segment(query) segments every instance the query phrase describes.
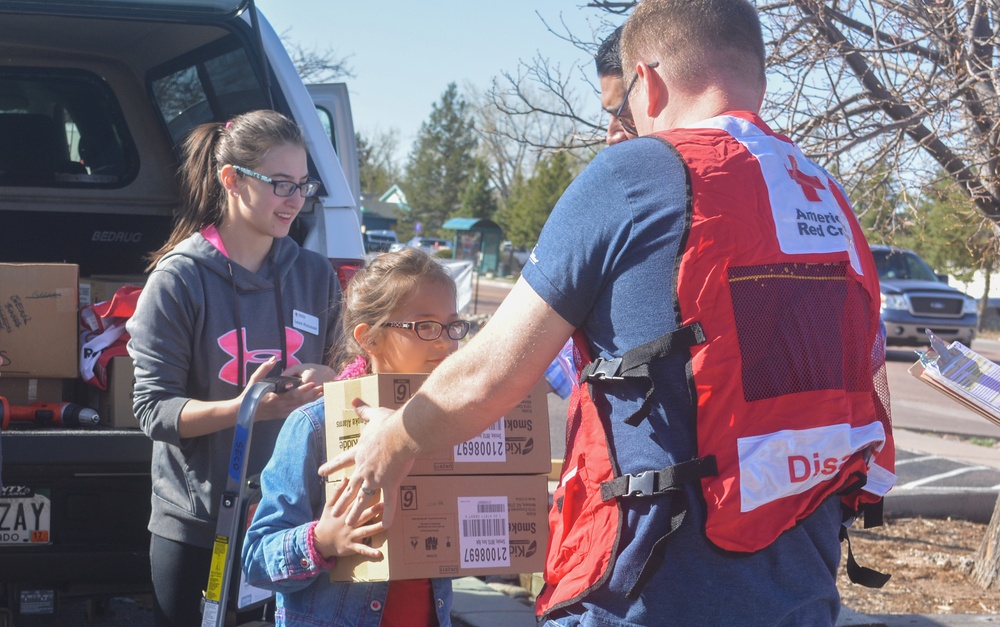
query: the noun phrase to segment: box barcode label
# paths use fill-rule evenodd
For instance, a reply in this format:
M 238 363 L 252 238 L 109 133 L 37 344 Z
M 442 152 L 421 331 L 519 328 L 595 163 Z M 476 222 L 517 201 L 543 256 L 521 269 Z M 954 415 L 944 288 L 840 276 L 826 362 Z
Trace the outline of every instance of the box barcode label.
M 474 519 L 472 520 L 462 520 L 462 535 L 470 537 L 481 537 L 492 536 L 497 537 L 505 535 L 505 531 L 502 520 L 482 520 Z
M 458 514 L 460 525 L 460 534 L 461 568 L 472 568 L 510 567 L 508 507 L 506 495 L 495 497 L 459 497 L 458 502 Z
M 454 462 L 506 462 L 505 425 L 505 420 L 502 416 L 498 421 L 489 426 L 482 434 L 454 446 Z

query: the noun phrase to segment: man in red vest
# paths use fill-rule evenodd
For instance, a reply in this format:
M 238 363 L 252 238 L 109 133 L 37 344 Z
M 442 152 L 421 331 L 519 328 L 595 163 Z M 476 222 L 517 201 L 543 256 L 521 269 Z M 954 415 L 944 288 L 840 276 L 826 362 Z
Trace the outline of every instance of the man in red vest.
M 518 282 L 487 326 L 469 344 L 443 363 L 400 411 L 361 407 L 359 414 L 372 420 L 356 448 L 331 460 L 320 472 L 357 464 L 348 489 L 334 509 L 354 519 L 384 491 L 386 524 L 391 524 L 399 486 L 415 458 L 476 436 L 525 397 L 570 335 L 580 350 L 582 383 L 571 400 L 566 460 L 550 518 L 550 543 L 538 614 L 556 625 L 834 625 L 840 608 L 836 582 L 841 521 L 880 499 L 895 481 L 879 310 L 878 278 L 867 242 L 839 184 L 757 116 L 765 92 L 764 47 L 757 13 L 749 0 L 643 0 L 627 21 L 620 40 L 628 103 L 638 138 L 602 150 L 558 201 Z

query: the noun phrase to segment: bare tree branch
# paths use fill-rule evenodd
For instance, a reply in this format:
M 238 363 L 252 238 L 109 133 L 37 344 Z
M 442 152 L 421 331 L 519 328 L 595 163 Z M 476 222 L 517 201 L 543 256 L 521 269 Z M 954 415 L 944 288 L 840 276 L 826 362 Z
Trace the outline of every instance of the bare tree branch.
M 866 14 L 860 2 L 845 2 L 846 9 L 868 17 L 865 23 L 816 0 L 794 0 L 799 13 L 810 18 L 817 44 L 826 46 L 835 57 L 813 54 L 813 65 L 804 67 L 814 80 L 818 69 L 824 72 L 823 83 L 838 86 L 830 91 L 833 99 L 841 98 L 846 82 L 829 69 L 842 64 L 850 70 L 862 95 L 888 119 L 879 119 L 871 109 L 850 111 L 840 106 L 826 107 L 833 117 L 797 125 L 801 128 L 823 129 L 824 134 L 836 138 L 837 147 L 827 145 L 826 158 L 834 158 L 866 146 L 875 137 L 901 130 L 905 138 L 925 153 L 964 188 L 978 209 L 988 218 L 1000 222 L 1000 201 L 993 192 L 997 187 L 990 174 L 995 168 L 997 145 L 975 141 L 978 150 L 956 143 L 955 139 L 983 138 L 984 131 L 994 128 L 996 116 L 988 111 L 997 106 L 988 77 L 982 51 L 977 50 L 984 38 L 981 10 L 967 25 L 971 35 L 957 36 L 962 29 L 958 10 L 936 9 L 921 14 L 906 6 L 905 12 L 888 10 L 900 5 L 870 0 Z M 802 114 L 796 99 L 785 101 L 786 112 L 801 120 Z M 928 54 L 930 47 L 918 44 L 920 36 L 937 44 L 938 53 Z M 837 126 L 848 126 L 846 135 L 830 132 Z M 924 24 L 933 24 L 938 30 L 917 30 Z M 962 106 L 957 107 L 949 101 L 957 95 Z M 787 56 L 772 59 L 772 63 L 788 60 Z M 881 29 L 894 28 L 891 34 Z M 870 26 L 878 21 L 880 29 Z
M 339 57 L 334 49 L 330 48 L 323 50 L 312 48 L 306 48 L 292 38 L 290 29 L 283 32 L 280 36 L 296 69 L 304 82 L 328 82 L 346 78 L 355 78 L 354 70 L 349 64 L 351 56 Z
M 920 190 L 943 173 L 959 184 L 981 214 L 1000 224 L 1000 0 L 775 0 L 756 2 L 767 42 L 769 91 L 763 112 L 822 164 L 834 167 L 848 188 L 866 180 L 876 163 L 900 182 L 899 199 L 919 201 Z M 577 146 L 599 146 L 603 129 L 601 115 L 578 103 L 574 88 L 580 78 L 596 92 L 590 71 L 561 72 L 538 57 L 497 78 L 491 93 L 497 109 L 511 119 L 539 116 L 572 126 L 571 139 Z M 605 15 L 609 30 L 638 3 L 629 1 L 591 0 L 579 8 Z M 597 33 L 571 33 L 562 21 L 562 32 L 550 27 L 550 32 L 583 50 L 593 50 Z M 547 138 L 506 130 L 508 141 L 523 141 L 530 150 L 559 149 Z
M 594 0 L 586 5 L 587 7 L 600 9 L 614 14 L 625 15 L 638 3 L 636 2 L 614 2 L 602 0 Z

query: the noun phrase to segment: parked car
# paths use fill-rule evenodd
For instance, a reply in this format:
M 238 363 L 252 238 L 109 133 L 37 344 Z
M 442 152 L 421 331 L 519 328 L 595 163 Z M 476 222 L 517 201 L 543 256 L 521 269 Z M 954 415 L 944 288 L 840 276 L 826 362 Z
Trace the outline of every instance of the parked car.
M 368 231 L 364 234 L 366 252 L 384 252 L 390 250 L 393 244 L 398 244 L 398 238 L 395 232 L 391 230 L 374 230 Z
M 886 327 L 888 344 L 925 345 L 927 341 L 925 330 L 929 329 L 945 341 L 959 341 L 970 346 L 975 336 L 978 319 L 975 300 L 947 284 L 947 276 L 936 274 L 929 264 L 913 251 L 888 246 L 872 246 L 872 251 L 879 275 L 881 296 L 881 315 Z
M 396 251 L 405 247 L 414 247 L 419 248 L 432 255 L 441 249 L 451 249 L 451 242 L 445 239 L 439 238 L 416 236 L 408 241 L 404 244 L 399 246 L 393 247 Z
M 504 241 L 501 245 L 500 252 L 501 258 L 513 257 L 516 261 L 519 267 L 523 267 L 527 263 L 530 256 L 530 251 L 523 247 L 514 247 L 510 241 Z

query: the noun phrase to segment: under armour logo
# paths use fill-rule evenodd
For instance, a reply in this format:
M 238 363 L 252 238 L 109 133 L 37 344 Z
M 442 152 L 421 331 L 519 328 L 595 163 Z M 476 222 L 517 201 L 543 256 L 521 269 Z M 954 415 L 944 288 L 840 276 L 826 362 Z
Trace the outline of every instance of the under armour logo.
M 244 327 L 241 331 L 241 341 L 243 348 L 243 365 L 237 364 L 238 349 L 236 329 L 229 332 L 218 338 L 218 345 L 224 352 L 232 358 L 221 367 L 219 373 L 219 379 L 233 385 L 239 385 L 238 371 L 242 368 L 242 380 L 246 382 L 249 378 L 249 363 L 263 364 L 272 357 L 282 358 L 280 349 L 252 349 L 247 345 L 246 331 Z M 301 363 L 296 354 L 304 344 L 304 336 L 296 330 L 285 327 L 288 363 L 284 364 L 286 368 Z
M 798 169 L 797 162 L 793 156 L 788 156 L 791 168 L 786 168 L 789 175 L 801 188 L 807 200 L 811 202 L 820 202 L 821 200 L 818 194 L 817 190 L 826 189 L 821 180 L 817 177 L 807 175 Z

